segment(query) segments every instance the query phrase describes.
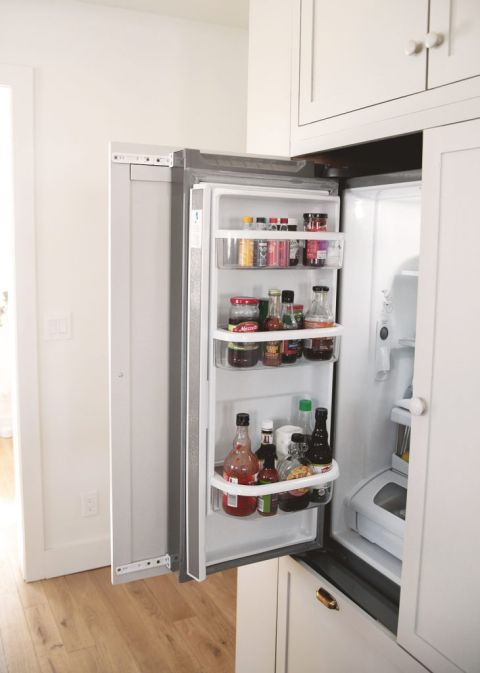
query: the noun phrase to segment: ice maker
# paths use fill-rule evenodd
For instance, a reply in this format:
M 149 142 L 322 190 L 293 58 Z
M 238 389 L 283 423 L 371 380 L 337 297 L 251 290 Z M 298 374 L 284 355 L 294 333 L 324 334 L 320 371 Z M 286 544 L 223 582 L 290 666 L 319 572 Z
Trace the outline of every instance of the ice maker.
M 405 475 L 399 473 L 392 469 L 385 469 L 360 483 L 346 499 L 346 514 L 350 528 L 356 531 L 363 537 L 376 544 L 397 558 L 401 560 L 402 556 L 407 488 L 407 479 Z

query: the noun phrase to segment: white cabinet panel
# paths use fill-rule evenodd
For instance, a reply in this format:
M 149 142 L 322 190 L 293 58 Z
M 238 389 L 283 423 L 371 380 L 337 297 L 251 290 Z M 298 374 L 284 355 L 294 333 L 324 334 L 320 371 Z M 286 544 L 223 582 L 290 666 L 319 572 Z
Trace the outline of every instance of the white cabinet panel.
M 429 27 L 432 43 L 436 34 L 442 40 L 438 45 L 434 45 L 429 49 L 428 62 L 428 87 L 431 88 L 475 76 L 480 75 L 480 5 L 478 0 L 431 0 Z
M 395 637 L 328 582 L 312 570 L 287 557 L 280 559 L 278 598 L 277 659 L 276 673 L 346 673 L 352 671 L 356 673 L 426 673 L 424 668 L 396 644 Z M 328 609 L 316 598 L 318 588 L 325 589 L 337 600 L 339 610 Z
M 478 296 L 480 285 L 480 232 L 478 220 L 478 180 L 480 173 L 480 124 L 478 120 L 436 129 L 425 133 L 423 175 L 423 215 L 417 323 L 417 354 L 414 379 L 414 394 L 426 399 L 428 407 L 426 415 L 415 418 L 413 422 L 399 629 L 399 642 L 435 673 L 477 673 L 480 669 L 480 586 L 477 567 L 480 554 L 480 537 L 478 533 L 480 456 L 478 417 L 480 406 L 480 352 L 476 336 L 480 329 L 480 306 Z M 451 331 L 454 324 L 462 325 L 461 336 L 455 337 Z
M 302 0 L 301 5 L 299 124 L 305 124 L 422 91 L 426 85 L 426 52 L 420 46 L 427 29 L 428 19 L 428 0 L 390 0 L 384 3 L 373 0 L 343 0 L 339 3 L 328 0 Z M 418 53 L 406 54 L 406 44 L 410 41 L 416 41 L 420 47 Z

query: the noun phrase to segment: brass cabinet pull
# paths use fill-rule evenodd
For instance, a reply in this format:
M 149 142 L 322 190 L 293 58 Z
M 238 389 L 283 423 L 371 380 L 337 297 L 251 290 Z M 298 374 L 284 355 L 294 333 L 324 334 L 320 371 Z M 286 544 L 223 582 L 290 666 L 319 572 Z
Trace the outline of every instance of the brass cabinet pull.
M 316 591 L 316 596 L 317 600 L 321 602 L 326 608 L 333 610 L 339 610 L 339 607 L 337 601 L 327 590 L 321 587 Z

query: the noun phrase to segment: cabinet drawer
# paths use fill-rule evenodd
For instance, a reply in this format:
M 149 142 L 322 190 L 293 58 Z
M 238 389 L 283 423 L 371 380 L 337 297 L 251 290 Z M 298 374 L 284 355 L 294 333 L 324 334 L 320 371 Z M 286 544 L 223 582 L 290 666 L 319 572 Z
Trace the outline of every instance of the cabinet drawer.
M 358 673 L 426 673 L 425 669 L 398 645 L 392 635 L 332 585 L 314 571 L 289 557 L 280 559 L 278 602 L 277 661 L 276 673 L 319 673 L 323 671 L 330 673 L 344 673 L 354 670 Z

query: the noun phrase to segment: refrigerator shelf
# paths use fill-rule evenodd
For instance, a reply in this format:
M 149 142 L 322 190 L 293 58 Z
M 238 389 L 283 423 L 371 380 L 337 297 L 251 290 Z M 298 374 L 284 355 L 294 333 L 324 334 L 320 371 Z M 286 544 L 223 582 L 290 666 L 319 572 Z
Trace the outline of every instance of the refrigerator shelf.
M 340 232 L 318 232 L 296 231 L 279 231 L 257 230 L 236 230 L 222 229 L 215 232 L 215 239 L 226 239 L 231 238 L 235 239 L 258 240 L 304 240 L 327 241 L 344 241 L 344 234 Z
M 239 343 L 261 343 L 269 341 L 277 341 L 301 339 L 301 340 L 310 339 L 317 339 L 341 336 L 344 330 L 343 325 L 337 324 L 335 326 L 326 328 L 318 328 L 295 330 L 281 330 L 273 332 L 233 332 L 226 329 L 217 328 L 213 333 L 213 339 L 217 341 Z
M 314 488 L 335 481 L 339 476 L 339 468 L 337 462 L 333 460 L 331 469 L 327 472 L 313 475 L 292 480 L 280 481 L 275 483 L 252 486 L 232 483 L 227 481 L 219 474 L 215 472 L 211 477 L 210 482 L 211 487 L 228 494 L 233 495 L 257 497 L 260 496 L 286 492 L 303 488 Z

